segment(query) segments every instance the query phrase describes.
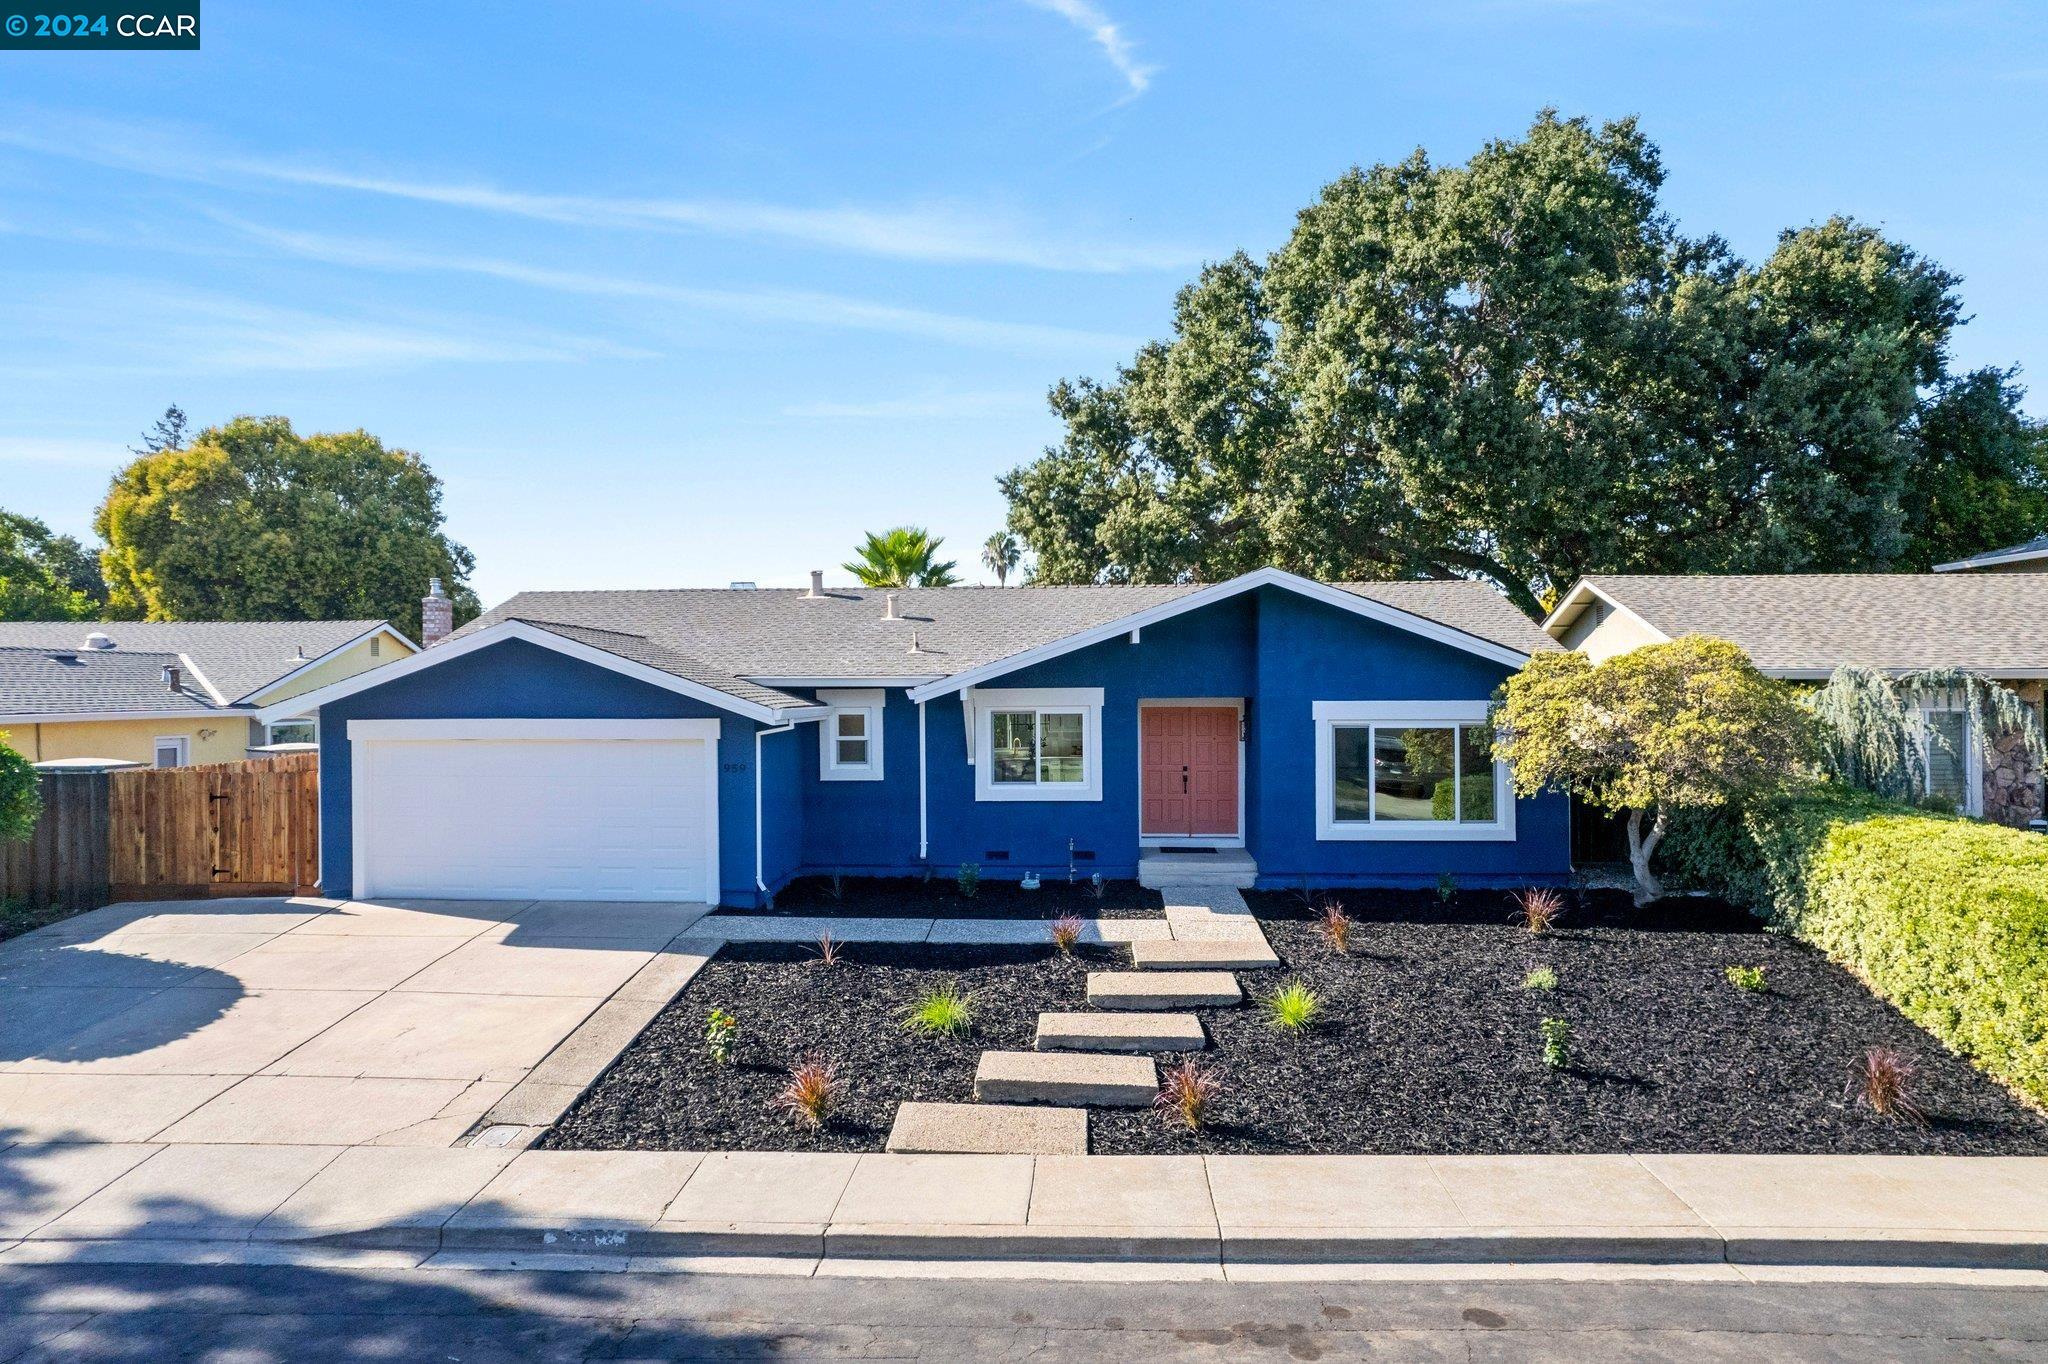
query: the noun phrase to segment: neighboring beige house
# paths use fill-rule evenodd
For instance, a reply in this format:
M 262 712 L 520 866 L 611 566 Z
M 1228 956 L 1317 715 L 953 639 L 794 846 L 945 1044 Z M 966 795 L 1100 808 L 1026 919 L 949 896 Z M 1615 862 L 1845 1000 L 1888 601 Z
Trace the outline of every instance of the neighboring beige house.
M 2048 572 L 1982 571 L 1915 574 L 1717 575 L 1591 575 L 1574 584 L 1545 622 L 1545 629 L 1564 646 L 1581 650 L 1597 661 L 1648 644 L 1696 633 L 1726 639 L 1744 648 L 1761 672 L 1786 679 L 1824 681 L 1842 664 L 1869 667 L 1896 674 L 1946 668 L 1969 670 L 2008 685 L 2042 714 L 2044 679 L 2048 679 Z M 1950 696 L 1921 698 L 1921 724 L 1945 742 L 1927 745 L 1929 794 L 1953 797 L 1959 811 L 2022 826 L 2043 812 L 2043 774 L 2015 741 L 1998 740 L 1986 757 L 1968 731 L 1969 717 Z M 1979 558 L 2018 554 L 2023 546 Z
M 1937 573 L 1963 572 L 2008 573 L 2048 573 L 2048 535 L 2042 535 L 2026 542 L 1934 566 Z
M 420 648 L 386 620 L 303 622 L 0 622 L 0 729 L 8 744 L 37 764 L 98 762 L 166 767 L 236 761 L 273 746 L 315 743 L 317 722 L 309 717 L 258 721 L 256 710 L 414 654 Z

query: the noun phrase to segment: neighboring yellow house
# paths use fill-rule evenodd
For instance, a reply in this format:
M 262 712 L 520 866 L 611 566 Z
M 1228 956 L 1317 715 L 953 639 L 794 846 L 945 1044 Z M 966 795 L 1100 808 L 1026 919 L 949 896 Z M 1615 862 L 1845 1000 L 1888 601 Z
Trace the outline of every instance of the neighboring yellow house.
M 254 711 L 416 653 L 419 647 L 386 620 L 305 622 L 0 622 L 0 729 L 9 745 L 39 764 L 93 760 L 164 767 L 236 761 L 274 745 L 313 743 L 318 735 L 312 717 L 260 722 Z

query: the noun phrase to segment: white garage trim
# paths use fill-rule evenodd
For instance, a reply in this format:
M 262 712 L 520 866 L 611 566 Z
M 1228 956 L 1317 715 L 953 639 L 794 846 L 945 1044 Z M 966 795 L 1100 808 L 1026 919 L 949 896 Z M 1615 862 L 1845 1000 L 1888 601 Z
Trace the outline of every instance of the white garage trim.
M 450 719 L 442 720 L 354 720 L 349 722 L 351 793 L 351 854 L 354 894 L 364 897 L 378 893 L 371 863 L 369 803 L 372 785 L 367 769 L 372 748 L 379 746 L 468 740 L 578 743 L 597 742 L 701 742 L 704 746 L 702 804 L 704 831 L 705 900 L 716 904 L 722 892 L 719 833 L 719 742 L 721 722 L 715 719 L 616 720 L 602 719 Z M 489 799 L 489 792 L 478 792 L 478 799 Z
M 448 641 L 389 664 L 292 697 L 254 712 L 260 720 L 299 718 L 326 705 L 446 663 L 507 640 L 520 640 L 765 724 L 815 719 L 825 713 L 820 706 L 776 708 L 743 699 L 708 686 L 579 642 L 517 620 L 508 620 L 452 641 Z

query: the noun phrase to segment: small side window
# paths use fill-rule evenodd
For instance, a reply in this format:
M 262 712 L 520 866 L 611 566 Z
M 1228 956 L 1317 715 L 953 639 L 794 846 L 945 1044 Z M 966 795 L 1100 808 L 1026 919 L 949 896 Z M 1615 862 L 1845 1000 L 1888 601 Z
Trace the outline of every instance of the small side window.
M 820 723 L 820 779 L 824 781 L 878 781 L 883 779 L 883 719 L 885 711 L 884 693 L 877 688 L 854 691 L 820 690 L 818 700 L 829 708 Z

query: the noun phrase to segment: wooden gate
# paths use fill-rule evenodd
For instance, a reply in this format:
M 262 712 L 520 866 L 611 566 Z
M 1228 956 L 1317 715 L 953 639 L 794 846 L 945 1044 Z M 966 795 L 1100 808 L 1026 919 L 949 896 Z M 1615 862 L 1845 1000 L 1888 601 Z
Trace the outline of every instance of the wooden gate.
M 318 757 L 307 753 L 237 763 L 165 769 L 132 769 L 109 774 L 108 874 L 113 899 L 305 893 L 316 889 L 318 878 Z

